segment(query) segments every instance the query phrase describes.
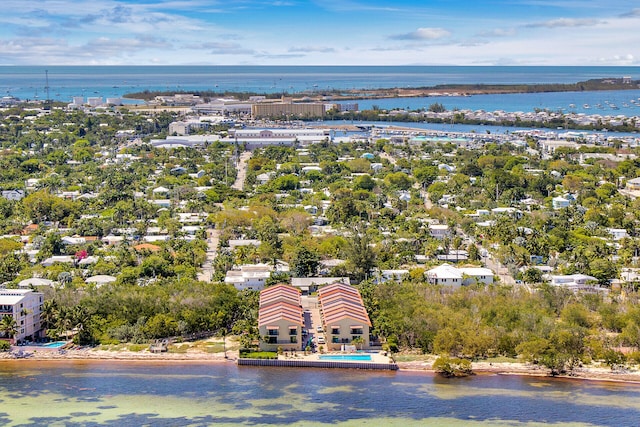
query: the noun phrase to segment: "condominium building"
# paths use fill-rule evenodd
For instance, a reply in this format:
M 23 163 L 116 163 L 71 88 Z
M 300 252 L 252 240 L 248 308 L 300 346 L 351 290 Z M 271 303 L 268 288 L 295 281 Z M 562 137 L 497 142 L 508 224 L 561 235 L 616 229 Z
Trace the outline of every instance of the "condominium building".
M 11 316 L 14 318 L 16 325 L 16 331 L 13 338 L 16 342 L 22 341 L 26 339 L 32 339 L 39 338 L 41 331 L 40 318 L 42 306 L 44 298 L 44 294 L 39 292 L 35 292 L 29 289 L 0 289 L 0 317 Z M 5 332 L 5 339 L 9 338 Z

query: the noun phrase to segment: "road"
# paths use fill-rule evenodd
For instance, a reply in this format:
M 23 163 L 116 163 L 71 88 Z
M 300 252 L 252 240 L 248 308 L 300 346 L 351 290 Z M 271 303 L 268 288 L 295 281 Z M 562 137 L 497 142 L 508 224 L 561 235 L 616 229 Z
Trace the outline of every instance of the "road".
M 217 250 L 219 242 L 220 230 L 212 228 L 208 228 L 207 231 L 207 246 L 206 258 L 201 270 L 198 274 L 198 280 L 201 281 L 210 282 L 213 276 L 214 271 L 213 266 L 213 262 L 217 254 Z
M 237 189 L 235 190 L 243 191 L 246 177 L 247 167 L 247 162 L 252 155 L 252 151 L 245 151 L 240 155 L 237 167 L 237 176 L 232 188 Z
M 501 283 L 509 285 L 516 285 L 515 279 L 509 274 L 507 267 L 503 266 L 500 262 L 495 260 L 491 255 L 482 257 L 482 259 L 486 267 L 489 268 L 495 272 L 497 276 L 499 276 Z
M 318 337 L 321 336 L 325 337 L 324 333 L 317 333 L 317 327 L 322 325 L 319 305 L 318 304 L 318 298 L 314 296 L 301 296 L 301 304 L 305 312 L 305 328 L 308 330 L 309 336 L 315 344 L 317 349 L 319 345 L 318 342 Z

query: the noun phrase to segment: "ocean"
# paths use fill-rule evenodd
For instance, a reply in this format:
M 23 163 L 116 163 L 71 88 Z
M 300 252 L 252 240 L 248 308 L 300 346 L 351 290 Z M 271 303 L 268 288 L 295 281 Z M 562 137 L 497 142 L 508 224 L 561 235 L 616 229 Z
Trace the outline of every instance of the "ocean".
M 0 94 L 14 96 L 23 99 L 47 99 L 47 92 L 50 99 L 68 102 L 75 96 L 117 98 L 129 93 L 144 91 L 194 91 L 199 90 L 268 93 L 299 92 L 307 90 L 368 89 L 399 87 L 424 87 L 442 84 L 500 84 L 571 83 L 592 79 L 628 76 L 635 80 L 640 79 L 640 67 L 527 67 L 517 66 L 487 67 L 452 66 L 0 66 Z M 611 109 L 610 114 L 634 115 L 635 106 L 628 101 L 640 97 L 640 91 L 613 91 L 607 94 L 595 92 L 567 94 L 525 94 L 437 98 L 432 101 L 442 102 L 449 108 L 465 108 L 513 111 L 532 111 L 537 108 L 568 110 L 573 103 L 576 112 L 605 114 L 596 110 L 595 104 L 602 104 L 604 108 L 608 108 L 604 101 L 617 102 L 618 111 Z M 425 107 L 423 100 L 401 99 L 394 108 Z M 585 103 L 590 105 L 590 111 L 580 111 Z M 630 104 L 628 110 L 622 104 Z
M 421 372 L 366 371 L 360 370 L 239 367 L 232 363 L 161 362 L 75 361 L 38 362 L 21 360 L 0 362 L 0 424 L 8 426 L 236 426 L 240 425 L 261 426 L 449 426 L 607 426 L 616 427 L 637 426 L 640 419 L 640 386 L 636 384 L 485 374 L 463 378 L 449 379 Z

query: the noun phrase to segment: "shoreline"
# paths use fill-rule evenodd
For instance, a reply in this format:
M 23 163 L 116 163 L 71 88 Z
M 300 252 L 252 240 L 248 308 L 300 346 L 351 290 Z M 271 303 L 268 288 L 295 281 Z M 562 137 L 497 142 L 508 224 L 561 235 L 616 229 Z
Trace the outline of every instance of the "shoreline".
M 29 364 L 47 362 L 72 362 L 95 363 L 105 362 L 114 363 L 165 363 L 172 364 L 177 362 L 184 363 L 235 363 L 238 358 L 238 351 L 227 351 L 227 357 L 222 353 L 210 353 L 199 351 L 189 351 L 178 353 L 151 353 L 145 350 L 137 352 L 120 350 L 114 351 L 82 348 L 80 349 L 70 349 L 63 352 L 47 350 L 37 350 L 23 358 L 17 358 L 11 353 L 0 353 L 0 363 Z M 634 369 L 617 372 L 605 367 L 589 366 L 576 369 L 573 373 L 554 376 L 549 375 L 548 370 L 538 366 L 515 362 L 502 362 L 498 363 L 486 362 L 472 362 L 474 375 L 503 375 L 546 378 L 551 379 L 593 381 L 635 385 L 640 385 L 640 371 Z M 431 361 L 405 361 L 396 362 L 399 368 L 398 372 L 412 372 L 438 375 L 433 369 Z

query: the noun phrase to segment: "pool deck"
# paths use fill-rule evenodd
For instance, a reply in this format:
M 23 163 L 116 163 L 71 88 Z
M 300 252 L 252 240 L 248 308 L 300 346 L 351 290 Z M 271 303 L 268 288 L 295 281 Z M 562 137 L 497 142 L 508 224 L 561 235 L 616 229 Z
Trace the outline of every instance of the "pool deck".
M 46 347 L 45 345 L 32 343 L 26 345 L 12 346 L 12 354 L 17 358 L 27 358 L 32 356 L 36 353 L 60 353 L 65 352 L 67 347 L 68 347 L 74 344 L 70 341 L 68 341 L 63 344 L 59 346 L 55 347 Z
M 392 359 L 385 355 L 378 353 L 366 353 L 371 356 L 371 360 L 322 360 L 318 357 L 322 354 L 315 353 L 306 355 L 300 353 L 286 354 L 278 355 L 278 359 L 259 359 L 239 358 L 237 362 L 239 366 L 262 366 L 291 367 L 330 368 L 353 369 L 380 370 L 398 370 L 398 366 Z M 350 353 L 326 353 L 326 355 L 343 355 L 348 356 Z

